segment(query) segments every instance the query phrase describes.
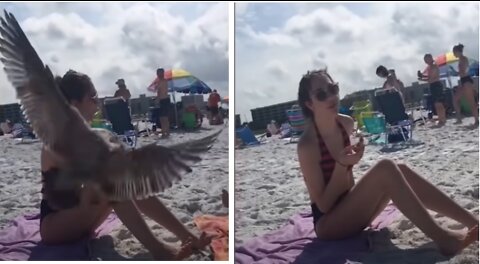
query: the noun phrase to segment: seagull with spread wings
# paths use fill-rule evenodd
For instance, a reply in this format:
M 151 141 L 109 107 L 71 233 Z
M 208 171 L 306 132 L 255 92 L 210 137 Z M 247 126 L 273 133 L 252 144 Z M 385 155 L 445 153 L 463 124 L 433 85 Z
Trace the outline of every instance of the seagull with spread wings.
M 25 115 L 39 139 L 52 151 L 62 158 L 58 173 L 51 187 L 45 190 L 48 198 L 49 191 L 62 190 L 77 190 L 86 184 L 91 185 L 101 190 L 112 201 L 122 201 L 132 199 L 143 199 L 154 195 L 172 186 L 173 182 L 180 179 L 183 173 L 192 171 L 190 165 L 201 160 L 200 155 L 209 150 L 222 129 L 204 138 L 167 147 L 154 144 L 147 145 L 134 150 L 129 150 L 112 132 L 102 129 L 92 129 L 76 109 L 68 104 L 56 83 L 50 68 L 43 63 L 13 15 L 5 11 L 5 17 L 0 19 L 0 47 L 1 59 L 8 79 L 16 90 L 17 96 L 20 100 Z M 64 208 L 68 207 L 59 199 L 48 202 L 58 208 Z

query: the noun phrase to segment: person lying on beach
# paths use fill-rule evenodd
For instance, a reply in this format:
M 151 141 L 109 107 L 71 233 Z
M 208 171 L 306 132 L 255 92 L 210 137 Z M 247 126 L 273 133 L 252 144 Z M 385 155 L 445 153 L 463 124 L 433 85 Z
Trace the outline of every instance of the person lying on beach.
M 393 90 L 397 91 L 402 99 L 402 102 L 405 103 L 403 94 L 402 89 L 404 89 L 404 84 L 398 79 L 396 75 L 395 70 L 392 69 L 388 70 L 385 66 L 381 65 L 376 68 L 376 73 L 378 77 L 386 79 L 382 87 L 385 90 Z
M 363 137 L 358 143 L 351 145 L 350 136 L 354 123 L 351 117 L 338 113 L 339 99 L 339 86 L 326 70 L 311 71 L 303 76 L 299 84 L 298 100 L 306 120 L 306 128 L 298 144 L 297 149 L 300 166 L 310 197 L 315 231 L 318 238 L 325 240 L 343 239 L 357 234 L 367 227 L 391 200 L 407 218 L 435 242 L 442 254 L 449 255 L 457 254 L 470 244 L 478 240 L 478 218 L 457 204 L 445 194 L 418 174 L 408 165 L 387 159 L 382 159 L 372 166 L 356 184 L 352 172 L 352 167 L 360 161 L 364 152 Z M 439 225 L 430 215 L 427 209 L 435 211 L 459 222 L 468 228 L 467 232 L 453 231 Z
M 203 249 L 211 240 L 203 233 L 199 238 L 189 231 L 165 206 L 158 198 L 153 197 L 142 200 L 131 200 L 126 202 L 110 203 L 103 193 L 88 186 L 81 190 L 78 197 L 70 193 L 64 193 L 65 198 L 74 201 L 78 200 L 78 205 L 68 209 L 58 210 L 51 207 L 46 199 L 42 199 L 40 207 L 41 216 L 40 225 L 40 234 L 43 242 L 47 244 L 61 244 L 79 240 L 93 233 L 99 225 L 103 222 L 113 209 L 121 221 L 157 260 L 165 260 L 182 259 L 191 255 L 193 249 Z M 97 92 L 88 75 L 73 71 L 68 71 L 62 78 L 56 77 L 61 92 L 70 105 L 74 106 L 79 112 L 86 122 L 91 122 L 98 109 Z M 142 213 L 149 217 L 172 232 L 179 238 L 183 245 L 181 249 L 177 250 L 163 243 L 155 237 L 143 218 Z M 57 165 L 62 158 L 52 152 L 45 145 L 41 151 L 41 167 L 43 182 L 56 172 Z
M 426 81 L 429 83 L 431 96 L 434 102 L 435 109 L 439 119 L 438 126 L 442 126 L 446 124 L 446 118 L 445 99 L 444 88 L 442 83 L 440 80 L 440 73 L 439 68 L 436 64 L 431 54 L 424 54 L 424 61 L 428 66 L 427 71 L 428 71 L 427 75 L 423 75 L 420 71 L 417 72 L 418 80 L 422 81 Z

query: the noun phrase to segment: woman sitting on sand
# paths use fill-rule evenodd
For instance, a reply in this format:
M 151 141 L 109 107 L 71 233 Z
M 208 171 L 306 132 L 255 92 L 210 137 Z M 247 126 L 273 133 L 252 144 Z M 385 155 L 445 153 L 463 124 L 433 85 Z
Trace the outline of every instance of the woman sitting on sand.
M 339 86 L 325 70 L 307 72 L 302 78 L 299 85 L 298 100 L 307 121 L 307 127 L 298 144 L 298 153 L 301 170 L 310 196 L 316 234 L 321 239 L 330 240 L 346 238 L 364 230 L 385 207 L 391 199 L 399 210 L 436 243 L 442 253 L 446 255 L 454 255 L 478 239 L 478 219 L 453 201 L 446 195 L 407 166 L 384 158 L 371 167 L 369 171 L 355 184 L 351 168 L 362 159 L 364 149 L 363 138 L 355 145 L 350 144 L 350 131 L 353 131 L 353 120 L 348 116 L 338 114 L 339 96 Z M 455 232 L 441 227 L 428 213 L 427 208 L 433 210 L 460 222 L 468 228 L 468 232 Z
M 72 208 L 59 211 L 50 207 L 47 200 L 42 199 L 41 204 L 40 234 L 44 243 L 51 244 L 61 244 L 79 240 L 93 233 L 96 229 L 107 217 L 113 209 L 123 223 L 142 244 L 148 249 L 155 259 L 183 259 L 191 254 L 192 249 L 201 249 L 211 242 L 203 233 L 199 239 L 189 231 L 175 217 L 157 198 L 153 197 L 146 199 L 112 204 L 100 193 L 86 186 L 81 192 L 80 197 L 72 197 L 71 193 L 64 194 L 65 198 L 78 201 L 78 205 Z M 73 71 L 68 71 L 62 78 L 56 77 L 62 93 L 70 104 L 77 109 L 87 122 L 91 122 L 98 109 L 97 104 L 97 93 L 90 79 L 87 75 Z M 175 234 L 182 241 L 183 247 L 178 251 L 158 240 L 153 234 L 142 217 L 141 212 Z M 56 172 L 56 165 L 61 158 L 50 151 L 44 146 L 41 152 L 41 161 L 42 181 L 48 181 L 50 176 Z

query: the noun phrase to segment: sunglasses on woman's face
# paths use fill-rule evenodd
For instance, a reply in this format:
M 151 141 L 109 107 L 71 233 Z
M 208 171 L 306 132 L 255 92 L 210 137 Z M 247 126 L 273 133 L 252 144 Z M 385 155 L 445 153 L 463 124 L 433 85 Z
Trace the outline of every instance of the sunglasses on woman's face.
M 96 92 L 92 94 L 88 97 L 93 101 L 93 102 L 98 103 L 98 93 Z
M 339 88 L 338 83 L 332 84 L 331 83 L 325 88 L 326 87 L 316 89 L 314 92 L 315 98 L 319 101 L 323 101 L 327 100 L 330 96 L 335 96 L 339 94 Z

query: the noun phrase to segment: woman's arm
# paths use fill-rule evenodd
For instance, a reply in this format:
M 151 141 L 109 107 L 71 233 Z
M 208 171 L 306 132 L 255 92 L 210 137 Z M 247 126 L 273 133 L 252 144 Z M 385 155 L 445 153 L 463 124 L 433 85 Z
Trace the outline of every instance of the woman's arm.
M 343 126 L 347 132 L 347 133 L 350 137 L 354 131 L 354 122 L 353 118 L 347 115 L 342 114 L 338 114 L 338 119 L 339 121 Z
M 339 197 L 348 187 L 348 172 L 346 167 L 337 164 L 333 172 L 332 177 L 328 185 L 325 187 L 324 177 L 319 165 L 319 159 L 320 157 L 315 143 L 303 141 L 305 142 L 299 142 L 297 151 L 298 153 L 301 171 L 304 177 L 304 179 L 312 200 L 321 211 L 325 213 L 331 209 Z

